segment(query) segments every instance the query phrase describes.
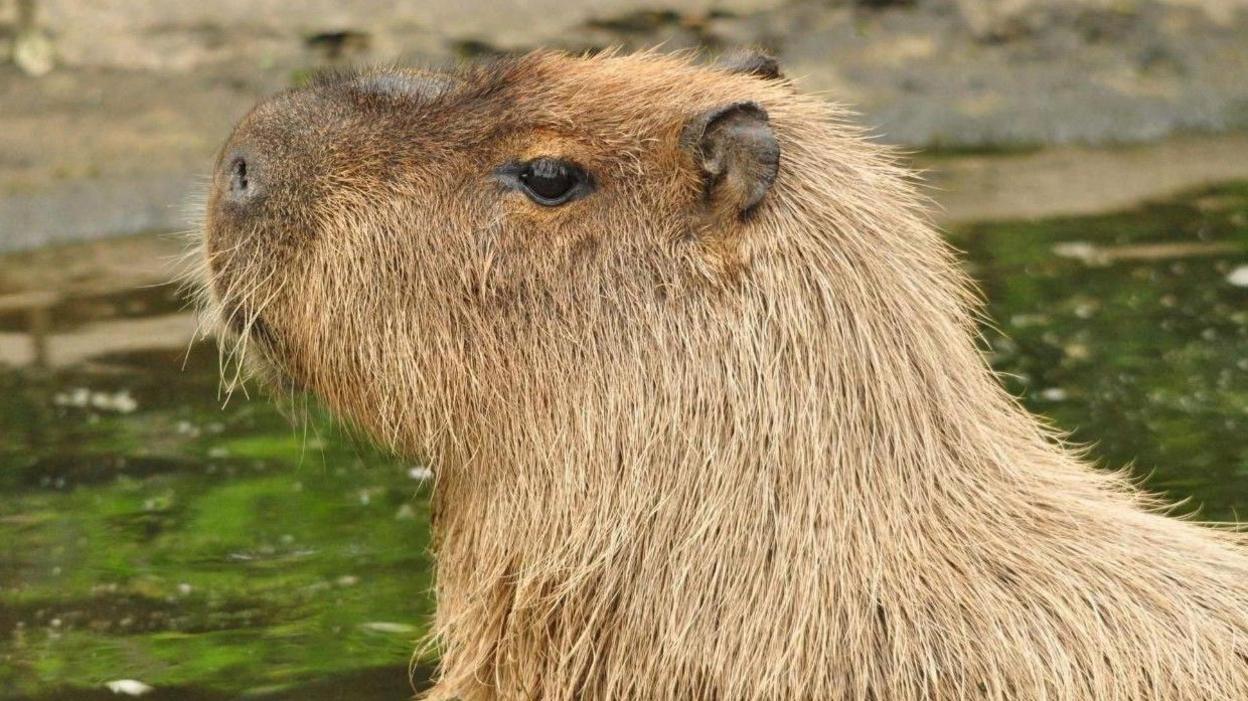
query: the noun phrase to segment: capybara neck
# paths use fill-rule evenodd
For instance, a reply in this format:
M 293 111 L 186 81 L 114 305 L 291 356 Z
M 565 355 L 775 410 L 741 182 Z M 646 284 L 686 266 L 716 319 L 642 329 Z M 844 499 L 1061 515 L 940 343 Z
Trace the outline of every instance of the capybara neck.
M 904 176 L 867 143 L 769 104 L 774 122 L 789 124 L 780 179 L 734 265 L 749 269 L 718 291 L 636 291 L 532 321 L 517 340 L 532 351 L 528 372 L 515 372 L 505 348 L 478 370 L 494 390 L 457 450 L 446 453 L 436 495 L 440 609 L 447 692 L 519 698 L 693 699 L 1229 698 L 1248 691 L 1246 562 L 1220 535 L 1147 513 L 1150 503 L 1119 475 L 1092 471 L 1001 388 L 977 348 L 976 301 L 943 241 L 918 214 Z M 558 343 L 568 315 L 584 315 L 604 341 L 583 348 Z M 618 317 L 649 322 L 622 328 Z
M 224 149 L 206 230 L 215 306 L 277 371 L 402 452 L 429 457 L 435 469 L 436 633 L 442 668 L 431 699 L 992 699 L 1248 699 L 1248 562 L 1239 536 L 1163 515 L 1123 474 L 1096 470 L 1002 389 L 977 346 L 978 302 L 948 247 L 925 219 L 908 175 L 832 105 L 800 94 L 764 59 L 711 68 L 656 54 L 583 58 L 541 53 L 447 76 L 403 73 L 336 78 L 256 108 Z M 280 149 L 286 173 L 302 173 L 298 190 L 265 177 L 263 149 Z

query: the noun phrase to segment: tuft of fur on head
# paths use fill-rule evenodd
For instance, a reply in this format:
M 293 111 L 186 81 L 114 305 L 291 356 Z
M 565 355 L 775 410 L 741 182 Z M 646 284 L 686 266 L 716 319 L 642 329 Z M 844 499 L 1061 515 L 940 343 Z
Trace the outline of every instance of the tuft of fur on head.
M 277 191 L 262 214 L 230 218 L 210 196 L 205 251 L 213 318 L 334 409 L 398 451 L 430 457 L 435 470 L 438 679 L 429 699 L 1150 699 L 1248 699 L 1248 558 L 1241 535 L 1166 516 L 1163 504 L 1116 473 L 1097 470 L 1004 391 L 977 347 L 977 297 L 950 250 L 924 216 L 909 175 L 836 106 L 801 94 L 765 62 L 747 63 L 745 72 L 652 53 L 577 58 L 545 52 L 468 69 L 444 80 L 404 72 L 370 82 L 341 77 L 263 103 L 230 141 L 270 150 Z M 746 138 L 773 136 L 781 154 L 773 183 L 756 207 L 733 217 L 681 139 L 690 120 L 745 103 Z M 595 192 L 560 207 L 544 208 L 497 184 L 500 164 L 537 156 L 569 158 L 595 176 Z

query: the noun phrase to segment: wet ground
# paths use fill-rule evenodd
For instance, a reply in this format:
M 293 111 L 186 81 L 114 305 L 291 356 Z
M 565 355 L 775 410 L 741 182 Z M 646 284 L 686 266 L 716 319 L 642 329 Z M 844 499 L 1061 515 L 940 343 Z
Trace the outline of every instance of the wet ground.
M 409 696 L 408 661 L 431 612 L 426 475 L 420 466 L 386 457 L 339 429 L 316 409 L 295 428 L 263 398 L 219 400 L 216 350 L 204 344 L 186 347 L 194 325 L 171 284 L 120 291 L 99 285 L 83 261 L 158 281 L 160 273 L 133 260 L 144 239 L 41 251 L 0 264 L 0 400 L 0 698 L 113 699 L 108 684 L 130 679 L 155 688 L 145 699 L 400 699 Z M 1114 215 L 958 226 L 951 234 L 986 293 L 995 327 L 984 330 L 992 361 L 1026 404 L 1088 444 L 1107 467 L 1128 464 L 1153 488 L 1200 507 L 1203 518 L 1226 520 L 1248 507 L 1248 183 L 1237 182 Z M 27 290 L 41 266 L 66 272 L 57 290 Z M 414 676 L 419 684 L 432 660 L 420 658 Z

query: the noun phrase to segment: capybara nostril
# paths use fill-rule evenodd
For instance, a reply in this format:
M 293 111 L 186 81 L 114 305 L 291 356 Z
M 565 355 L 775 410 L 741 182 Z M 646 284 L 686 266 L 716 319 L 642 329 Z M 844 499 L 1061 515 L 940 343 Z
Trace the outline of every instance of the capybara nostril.
M 249 185 L 246 160 L 241 157 L 237 157 L 233 163 L 231 169 L 231 182 L 230 187 L 232 192 L 238 193 L 245 192 Z

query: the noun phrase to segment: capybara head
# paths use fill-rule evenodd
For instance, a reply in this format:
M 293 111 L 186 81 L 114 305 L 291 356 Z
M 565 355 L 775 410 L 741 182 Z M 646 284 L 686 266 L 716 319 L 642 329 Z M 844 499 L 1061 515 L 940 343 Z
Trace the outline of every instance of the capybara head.
M 264 101 L 241 121 L 219 155 L 208 201 L 204 242 L 216 317 L 267 368 L 322 396 L 335 408 L 393 444 L 429 452 L 433 437 L 515 393 L 563 392 L 573 377 L 587 383 L 639 358 L 632 350 L 662 347 L 656 372 L 683 365 L 678 349 L 750 283 L 751 258 L 762 244 L 782 247 L 787 234 L 771 210 L 795 207 L 803 187 L 786 174 L 788 133 L 802 128 L 791 89 L 768 59 L 753 57 L 703 68 L 684 58 L 645 56 L 581 58 L 541 53 L 444 74 L 406 70 L 331 75 Z M 787 187 L 788 203 L 773 192 Z

